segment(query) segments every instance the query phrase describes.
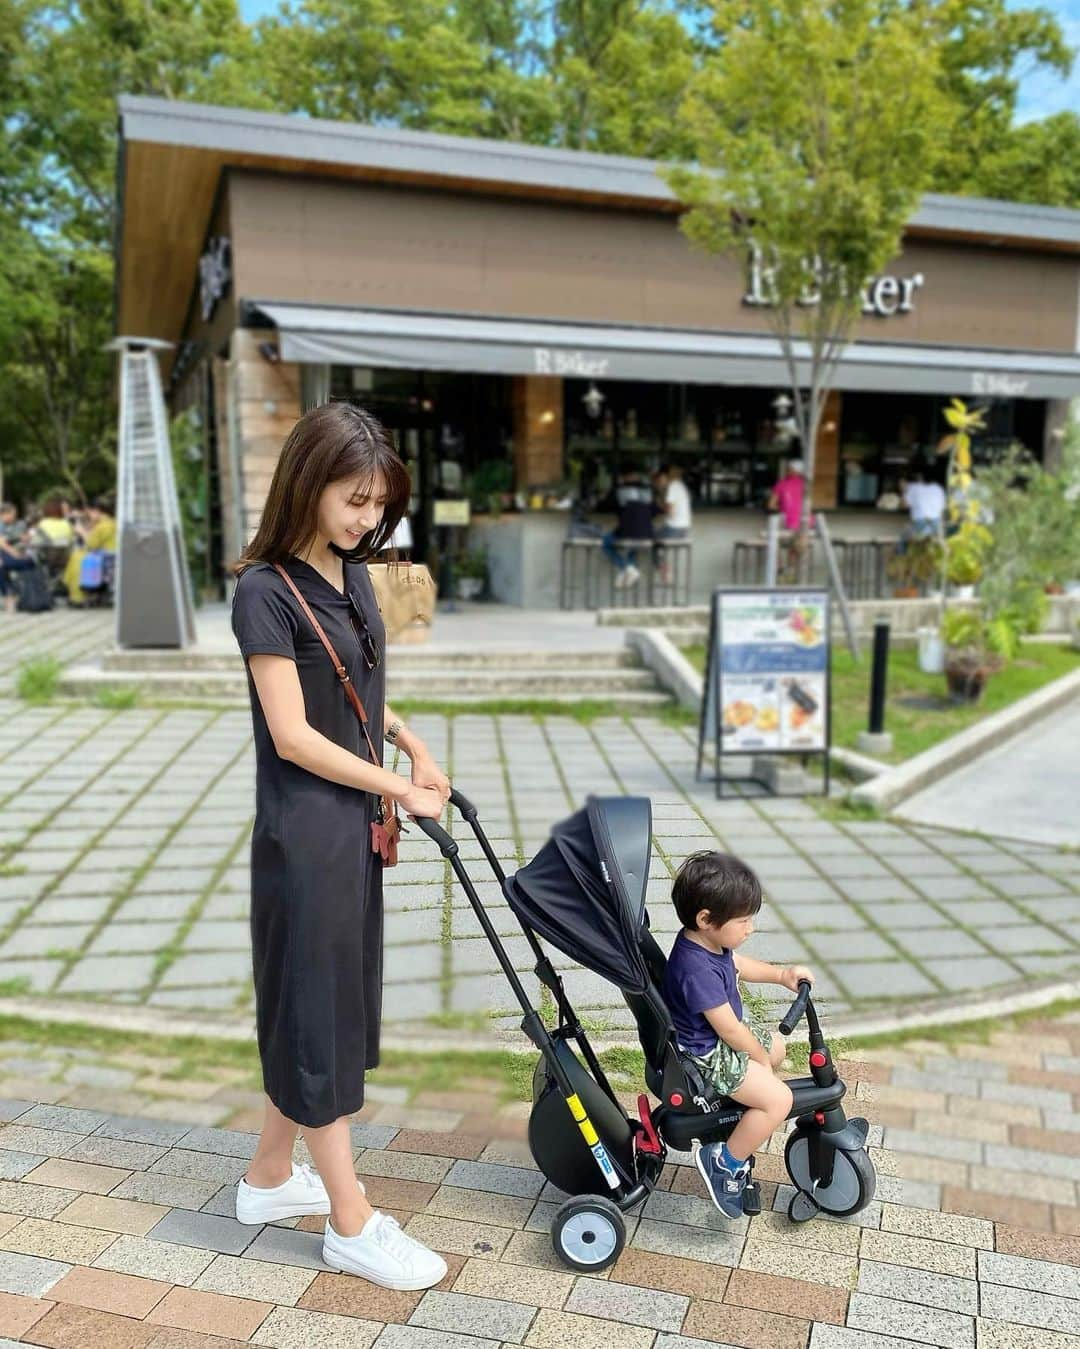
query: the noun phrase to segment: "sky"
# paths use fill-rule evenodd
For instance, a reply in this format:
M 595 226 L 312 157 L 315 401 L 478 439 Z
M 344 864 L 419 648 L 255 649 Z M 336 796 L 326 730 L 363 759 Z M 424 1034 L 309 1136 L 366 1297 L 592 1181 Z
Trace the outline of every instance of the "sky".
M 1045 72 L 1030 74 L 1021 80 L 1018 119 L 1024 121 L 1039 119 L 1070 108 L 1080 112 L 1080 55 L 1077 55 L 1070 78 L 1064 81 Z M 1043 5 L 1055 14 L 1062 28 L 1066 41 L 1074 51 L 1080 48 L 1080 0 L 1042 0 Z M 1025 8 L 1021 0 L 1010 0 L 1010 8 Z
M 1017 120 L 1026 121 L 1039 119 L 1070 108 L 1080 112 L 1080 56 L 1078 56 L 1070 77 L 1066 81 L 1046 71 L 1022 73 Z M 1069 45 L 1075 50 L 1080 50 L 1080 0 L 1009 0 L 1010 8 L 1024 8 L 1040 3 L 1056 15 Z M 249 22 L 275 9 L 278 0 L 240 0 L 241 12 Z

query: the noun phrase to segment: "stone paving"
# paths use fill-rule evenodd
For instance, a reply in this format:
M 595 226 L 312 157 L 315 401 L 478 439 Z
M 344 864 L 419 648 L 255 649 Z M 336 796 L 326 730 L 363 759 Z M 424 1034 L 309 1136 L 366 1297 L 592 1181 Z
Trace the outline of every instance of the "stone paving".
M 23 1343 L 69 1349 L 219 1349 L 243 1344 L 351 1349 L 491 1349 L 520 1344 L 545 1349 L 716 1349 L 716 1345 L 761 1349 L 1063 1349 L 1080 1346 L 1080 1159 L 1080 1013 L 944 1048 L 928 1044 L 868 1051 L 842 1068 L 860 1112 L 870 1118 L 872 1152 L 879 1175 L 877 1198 L 856 1220 L 788 1224 L 780 1137 L 757 1159 L 766 1213 L 733 1223 L 715 1213 L 686 1154 L 672 1155 L 656 1192 L 628 1222 L 628 1244 L 615 1266 L 598 1277 L 578 1277 L 555 1261 L 548 1232 L 559 1196 L 535 1169 L 523 1140 L 525 1105 L 494 1106 L 493 1084 L 465 1079 L 455 1091 L 414 1095 L 375 1084 L 353 1127 L 357 1168 L 374 1202 L 444 1254 L 450 1271 L 439 1289 L 395 1294 L 321 1265 L 321 1218 L 294 1220 L 261 1228 L 242 1228 L 230 1215 L 235 1184 L 254 1146 L 255 1134 L 191 1123 L 194 1103 L 173 1101 L 172 1116 L 134 1117 L 87 1105 L 92 1089 L 69 1081 L 61 1104 L 0 1100 L 0 1260 L 0 1349 Z M 255 1127 L 250 1104 L 230 1122 Z M 36 1046 L 7 1043 L 1 1051 L 30 1053 Z
M 920 825 L 845 817 L 804 800 L 714 800 L 712 785 L 693 780 L 695 732 L 651 716 L 612 717 L 584 726 L 569 717 L 462 715 L 412 718 L 462 790 L 474 799 L 507 870 L 534 855 L 552 825 L 592 792 L 647 793 L 654 802 L 655 849 L 649 885 L 651 922 L 663 943 L 677 928 L 669 897 L 671 875 L 686 854 L 703 847 L 728 847 L 759 869 L 769 897 L 750 950 L 766 960 L 811 962 L 826 1011 L 857 1012 L 891 1002 L 906 1004 L 1033 979 L 1069 976 L 1080 968 L 1080 855 L 1072 851 Z M 54 615 L 8 620 L 0 631 L 0 672 L 7 670 L 9 692 L 0 697 L 0 990 L 164 1008 L 208 1009 L 249 1022 L 248 845 L 253 807 L 253 753 L 246 709 L 180 706 L 118 710 L 87 703 L 24 704 L 9 693 L 17 660 L 39 649 L 63 651 L 107 640 L 110 615 L 66 614 Z M 413 829 L 398 867 L 386 873 L 386 1022 L 402 1033 L 425 1034 L 434 1022 L 517 1036 L 519 1016 L 462 890 L 430 842 Z M 585 971 L 567 969 L 567 983 L 593 1028 L 619 1034 L 631 1024 L 615 988 Z M 469 836 L 461 849 L 518 967 L 528 971 L 528 947 Z
M 11 692 L 18 669 L 26 660 L 50 655 L 64 665 L 80 663 L 99 655 L 112 643 L 116 617 L 112 610 L 71 610 L 64 606 L 45 613 L 32 615 L 0 613 L 0 692 Z
M 1080 697 L 1055 714 L 961 768 L 904 802 L 898 813 L 911 822 L 964 827 L 975 810 L 982 832 L 1058 845 L 1080 846 L 1080 816 L 1075 807 L 1077 788 L 1077 750 L 1080 745 Z

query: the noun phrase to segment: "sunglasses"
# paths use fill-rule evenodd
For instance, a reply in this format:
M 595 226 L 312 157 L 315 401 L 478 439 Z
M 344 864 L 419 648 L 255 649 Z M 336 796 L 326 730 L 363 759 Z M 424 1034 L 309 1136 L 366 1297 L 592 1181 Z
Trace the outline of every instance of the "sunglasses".
M 360 645 L 361 653 L 369 670 L 373 670 L 380 664 L 380 653 L 378 645 L 366 622 L 363 612 L 358 600 L 354 594 L 350 593 L 348 597 L 352 612 L 350 616 L 355 634 Z

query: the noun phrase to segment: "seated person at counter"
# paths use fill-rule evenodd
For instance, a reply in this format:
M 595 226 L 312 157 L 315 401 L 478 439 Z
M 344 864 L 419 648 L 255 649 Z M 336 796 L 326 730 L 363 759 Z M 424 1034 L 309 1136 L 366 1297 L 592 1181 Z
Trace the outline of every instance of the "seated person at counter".
M 939 532 L 946 504 L 946 494 L 939 482 L 927 480 L 925 473 L 920 469 L 916 469 L 910 481 L 905 483 L 903 489 L 903 500 L 910 512 L 911 522 L 906 532 L 908 537 L 921 538 L 932 536 Z
M 692 521 L 692 507 L 690 493 L 683 479 L 681 466 L 676 463 L 669 463 L 661 467 L 656 476 L 655 483 L 663 517 L 662 523 L 655 529 L 655 536 L 658 541 L 654 548 L 654 557 L 660 581 L 664 585 L 670 585 L 672 581 L 671 565 L 662 546 L 662 540 L 687 540 L 690 536 Z
M 636 565 L 636 550 L 631 549 L 624 553 L 618 545 L 621 540 L 651 540 L 653 536 L 653 517 L 661 512 L 656 504 L 652 486 L 637 468 L 630 468 L 621 474 L 615 493 L 617 520 L 615 528 L 603 536 L 602 549 L 616 570 L 615 587 L 622 588 L 633 585 L 640 579 L 640 572 Z

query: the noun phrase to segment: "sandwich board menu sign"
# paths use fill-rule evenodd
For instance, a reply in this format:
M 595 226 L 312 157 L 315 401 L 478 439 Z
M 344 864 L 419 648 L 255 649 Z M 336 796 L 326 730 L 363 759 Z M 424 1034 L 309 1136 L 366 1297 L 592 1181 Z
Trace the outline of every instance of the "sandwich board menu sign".
M 725 762 L 737 757 L 787 755 L 824 756 L 824 790 L 828 792 L 830 727 L 830 612 L 828 591 L 799 587 L 717 589 L 713 594 L 703 708 L 700 720 L 697 771 L 700 778 L 708 746 L 715 750 L 717 794 L 722 795 Z M 731 773 L 730 780 L 745 780 L 745 775 Z

